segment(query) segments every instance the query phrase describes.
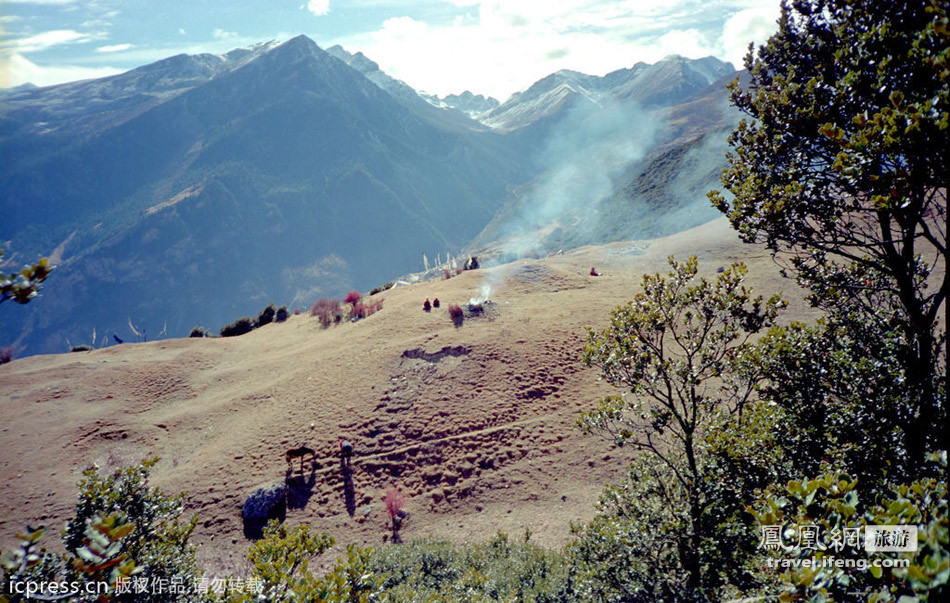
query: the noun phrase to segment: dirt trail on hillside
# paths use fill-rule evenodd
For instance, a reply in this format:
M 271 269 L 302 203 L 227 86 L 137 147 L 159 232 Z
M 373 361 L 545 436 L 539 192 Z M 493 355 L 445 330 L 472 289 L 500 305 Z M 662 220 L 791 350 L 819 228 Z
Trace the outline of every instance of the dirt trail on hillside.
M 590 520 L 603 484 L 623 478 L 627 456 L 596 437 L 582 436 L 574 426 L 576 415 L 613 390 L 580 362 L 585 326 L 604 327 L 612 307 L 631 299 L 644 272 L 665 271 L 667 255 L 699 255 L 701 272 L 714 277 L 716 269 L 740 257 L 750 265 L 752 285 L 762 293 L 792 289 L 762 249 L 740 244 L 723 219 L 661 240 L 612 244 L 411 285 L 383 292 L 384 309 L 365 320 L 321 329 L 318 321 L 303 314 L 237 338 L 172 340 L 116 346 L 90 352 L 25 358 L 0 367 L 0 484 L 0 547 L 9 551 L 17 531 L 29 524 L 60 526 L 72 512 L 81 470 L 94 464 L 110 470 L 157 454 L 154 483 L 169 493 L 188 491 L 190 512 L 199 513 L 199 558 L 213 576 L 242 570 L 247 547 L 239 506 L 256 486 L 291 479 L 288 525 L 308 523 L 335 536 L 338 543 L 381 544 L 388 535 L 381 498 L 388 487 L 398 487 L 409 497 L 403 539 L 432 535 L 462 541 L 530 528 L 536 541 L 553 547 L 569 539 L 569 522 Z M 487 282 L 493 282 L 489 310 L 454 327 L 446 306 L 466 303 Z M 313 469 L 288 477 L 284 451 L 303 444 L 317 450 Z M 355 444 L 350 477 L 341 470 L 337 440 L 341 435 Z M 786 318 L 803 318 L 809 312 L 797 298 Z M 425 298 L 440 298 L 442 306 L 427 313 L 421 309 Z M 46 546 L 56 545 L 56 530 L 50 530 Z M 588 276 L 592 265 L 604 275 Z

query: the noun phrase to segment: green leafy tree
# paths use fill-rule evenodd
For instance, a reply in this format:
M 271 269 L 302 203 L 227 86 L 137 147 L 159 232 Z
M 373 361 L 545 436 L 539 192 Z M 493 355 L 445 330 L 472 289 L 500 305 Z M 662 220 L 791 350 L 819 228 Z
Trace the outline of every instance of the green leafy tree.
M 935 0 L 898 1 L 866 0 L 798 0 L 783 3 L 778 33 L 744 61 L 751 78 L 745 89 L 736 81 L 730 87 L 733 103 L 752 119 L 742 121 L 729 140 L 733 150 L 722 180 L 732 199 L 715 190 L 709 196 L 747 242 L 763 242 L 776 253 L 788 254 L 799 281 L 812 290 L 812 303 L 832 312 L 845 301 L 848 315 L 839 312 L 843 328 L 882 316 L 891 323 L 883 336 L 890 339 L 891 358 L 897 359 L 903 393 L 896 419 L 910 464 L 921 466 L 927 450 L 947 449 L 945 393 L 945 340 L 938 328 L 940 309 L 947 297 L 946 254 L 946 198 L 950 133 L 950 27 L 946 2 Z M 873 336 L 864 347 L 875 347 Z
M 64 554 L 56 555 L 39 548 L 44 529 L 29 528 L 20 538 L 22 544 L 17 551 L 3 559 L 4 595 L 10 602 L 22 600 L 11 587 L 13 583 L 27 580 L 49 583 L 53 582 L 104 583 L 109 586 L 106 592 L 89 593 L 81 591 L 56 599 L 74 602 L 102 602 L 195 601 L 203 599 L 193 591 L 201 575 L 189 538 L 197 523 L 197 516 L 184 524 L 177 519 L 183 510 L 184 494 L 168 498 L 159 489 L 148 487 L 148 476 L 157 459 L 152 458 L 134 467 L 121 469 L 110 475 L 102 475 L 95 469 L 86 470 L 80 483 L 75 515 L 69 520 L 63 533 Z M 149 585 L 146 593 L 120 587 L 119 579 L 140 579 Z M 151 588 L 157 584 L 165 585 L 160 591 Z
M 11 299 L 21 304 L 26 304 L 37 295 L 42 282 L 47 278 L 54 267 L 50 266 L 47 258 L 42 258 L 35 264 L 26 266 L 18 273 L 6 274 L 0 271 L 0 303 Z M 0 259 L 3 255 L 3 250 L 0 248 Z
M 741 581 L 741 577 L 727 574 L 740 564 L 721 563 L 723 550 L 741 552 L 744 530 L 735 527 L 736 513 L 728 501 L 748 499 L 755 486 L 744 482 L 716 461 L 715 444 L 706 439 L 716 430 L 743 421 L 743 412 L 753 398 L 760 375 L 744 359 L 752 347 L 750 337 L 771 325 L 785 303 L 777 294 L 766 300 L 755 296 L 743 283 L 748 269 L 740 262 L 720 273 L 714 282 L 698 276 L 698 264 L 695 256 L 680 264 L 670 257 L 671 270 L 668 275 L 644 275 L 641 292 L 631 302 L 612 311 L 611 324 L 601 332 L 589 331 L 583 358 L 588 365 L 598 366 L 607 382 L 629 390 L 627 394 L 605 398 L 596 410 L 582 415 L 578 422 L 585 431 L 606 434 L 617 446 L 631 446 L 650 457 L 641 462 L 644 482 L 625 503 L 620 493 L 612 495 L 620 516 L 628 505 L 637 530 L 667 532 L 659 538 L 663 566 L 645 568 L 645 573 L 682 573 L 690 597 L 713 597 L 726 581 Z M 649 525 L 665 511 L 669 519 L 661 525 Z M 656 501 L 660 509 L 651 510 L 645 499 Z
M 248 557 L 253 567 L 253 577 L 260 581 L 261 592 L 236 591 L 225 593 L 221 599 L 230 603 L 246 602 L 263 600 L 275 602 L 293 602 L 297 601 L 366 603 L 378 600 L 382 590 L 382 578 L 368 568 L 371 549 L 348 545 L 345 556 L 338 559 L 332 571 L 321 577 L 314 574 L 310 568 L 310 561 L 333 547 L 334 539 L 325 533 L 313 534 L 308 525 L 290 529 L 273 519 L 264 529 L 263 538 L 252 545 Z
M 849 475 L 831 472 L 810 480 L 790 481 L 786 486 L 770 488 L 760 505 L 753 512 L 760 527 L 780 526 L 793 532 L 802 526 L 817 526 L 820 546 L 815 549 L 794 547 L 791 551 L 779 548 L 772 554 L 779 559 L 797 555 L 800 559 L 836 558 L 853 567 L 820 564 L 791 566 L 779 574 L 779 599 L 783 601 L 801 600 L 814 602 L 864 600 L 874 603 L 897 601 L 945 601 L 950 570 L 950 548 L 948 542 L 947 486 L 945 478 L 925 478 L 897 486 L 869 502 L 860 495 L 858 480 Z M 916 526 L 918 533 L 918 547 L 912 551 L 889 553 L 865 552 L 864 531 L 868 525 L 893 525 Z M 933 473 L 946 475 L 946 454 L 932 455 L 939 469 Z M 843 536 L 848 529 L 861 536 L 861 540 L 849 544 Z M 894 560 L 906 561 L 907 567 L 893 565 Z

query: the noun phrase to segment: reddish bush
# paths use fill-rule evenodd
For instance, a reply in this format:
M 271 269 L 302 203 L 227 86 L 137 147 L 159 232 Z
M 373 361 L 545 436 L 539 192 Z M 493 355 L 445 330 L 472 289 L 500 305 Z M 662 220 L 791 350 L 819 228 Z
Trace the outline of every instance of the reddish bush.
M 435 308 L 439 308 L 440 306 L 440 302 L 439 298 L 435 298 L 432 303 L 432 306 Z
M 345 303 L 350 304 L 355 306 L 362 298 L 362 296 L 359 292 L 354 290 L 349 292 L 345 297 L 343 301 Z
M 450 269 L 444 267 L 443 271 L 444 279 L 449 280 L 452 276 Z
M 382 308 L 383 302 L 383 298 L 364 303 L 357 303 L 354 307 L 354 312 L 351 316 L 357 316 L 360 318 L 365 318 L 374 314 Z
M 355 302 L 350 310 L 349 319 L 356 318 L 361 319 L 368 316 L 367 310 L 367 306 L 359 302 Z
M 453 304 L 448 306 L 448 311 L 451 318 L 456 327 L 460 327 L 464 320 L 464 313 L 461 307 Z
M 328 327 L 332 321 L 339 321 L 339 301 L 327 298 L 321 298 L 314 303 L 310 312 L 311 316 L 318 317 L 320 321 L 321 326 Z
M 429 312 L 431 309 L 431 304 L 428 298 L 424 301 L 423 308 L 424 312 Z
M 301 311 L 299 307 L 295 307 L 294 312 L 293 312 L 295 316 L 301 314 Z
M 0 346 L 0 364 L 9 363 L 14 359 L 15 349 L 11 346 Z
M 404 508 L 406 500 L 405 496 L 396 488 L 392 488 L 387 490 L 383 499 L 388 513 L 391 519 L 395 519 L 404 515 Z
M 367 316 L 371 315 L 375 313 L 381 309 L 383 305 L 384 298 L 380 298 L 370 302 L 365 305 Z

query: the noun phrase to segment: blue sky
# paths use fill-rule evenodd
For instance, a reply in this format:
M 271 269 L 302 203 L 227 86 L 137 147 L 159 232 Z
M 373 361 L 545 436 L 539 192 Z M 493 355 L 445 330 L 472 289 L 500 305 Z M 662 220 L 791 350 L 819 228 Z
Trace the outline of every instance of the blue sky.
M 180 53 L 218 53 L 259 42 L 306 34 L 324 48 L 338 43 L 351 52 L 362 51 L 390 74 L 418 89 L 443 95 L 468 90 L 504 98 L 550 73 L 565 68 L 598 75 L 642 61 L 653 62 L 673 52 L 692 58 L 711 55 L 733 62 L 738 68 L 749 41 L 762 42 L 775 30 L 778 0 L 309 0 L 0 0 L 0 88 L 30 82 L 43 85 L 112 74 Z

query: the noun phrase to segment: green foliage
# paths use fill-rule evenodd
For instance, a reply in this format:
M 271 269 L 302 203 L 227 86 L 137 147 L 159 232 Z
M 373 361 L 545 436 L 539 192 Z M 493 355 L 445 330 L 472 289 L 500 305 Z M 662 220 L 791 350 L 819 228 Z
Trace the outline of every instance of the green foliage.
M 87 523 L 100 514 L 112 515 L 119 514 L 136 526 L 122 541 L 122 551 L 142 569 L 142 577 L 148 577 L 151 583 L 157 580 L 178 580 L 190 586 L 201 576 L 194 554 L 194 548 L 188 541 L 197 524 L 197 514 L 184 524 L 178 519 L 183 511 L 186 494 L 182 493 L 171 497 L 165 495 L 157 488 L 150 488 L 147 481 L 150 473 L 158 458 L 144 460 L 140 465 L 121 469 L 105 477 L 94 469 L 85 470 L 79 485 L 79 496 L 74 517 L 67 522 L 63 535 L 64 545 L 68 551 L 78 556 L 87 539 Z M 168 593 L 145 596 L 136 594 L 135 601 L 160 601 L 179 600 Z M 188 599 L 182 593 L 181 600 Z
M 382 578 L 369 567 L 371 549 L 358 547 L 350 543 L 346 550 L 346 556 L 338 559 L 333 570 L 323 577 L 317 590 L 317 601 L 337 601 L 355 603 L 366 603 L 382 600 Z
M 38 547 L 43 530 L 30 528 L 20 537 L 21 545 L 18 551 L 3 559 L 4 579 L 7 586 L 14 581 L 108 583 L 108 592 L 93 594 L 79 591 L 59 600 L 78 601 L 194 601 L 199 599 L 190 590 L 200 577 L 193 547 L 188 541 L 197 523 L 197 517 L 184 524 L 178 520 L 183 507 L 184 494 L 168 498 L 160 490 L 148 488 L 148 474 L 158 459 L 149 459 L 138 466 L 122 469 L 109 476 L 103 476 L 93 469 L 85 471 L 79 485 L 79 494 L 74 517 L 67 522 L 63 535 L 64 555 L 53 555 Z M 181 592 L 117 592 L 118 581 L 134 577 L 155 585 L 160 580 L 166 584 L 180 583 L 184 587 Z M 18 594 L 6 587 L 5 591 L 10 602 L 22 600 Z
M 576 582 L 583 585 L 582 592 L 587 592 L 593 600 L 609 602 L 677 600 L 690 599 L 693 591 L 688 587 L 689 577 L 683 563 L 681 551 L 689 525 L 688 498 L 686 491 L 675 478 L 670 467 L 655 457 L 645 454 L 630 465 L 628 478 L 622 484 L 608 487 L 600 498 L 597 516 L 588 524 L 572 528 L 577 537 L 568 547 Z
M 946 274 L 946 176 L 950 146 L 950 29 L 946 3 L 933 0 L 906 2 L 870 0 L 807 0 L 784 4 L 777 34 L 745 62 L 752 81 L 747 89 L 731 84 L 732 101 L 753 120 L 742 121 L 729 140 L 734 150 L 721 182 L 735 197 L 731 201 L 715 190 L 709 196 L 727 216 L 745 241 L 764 241 L 771 250 L 790 253 L 799 282 L 813 290 L 812 303 L 839 316 L 845 329 L 882 318 L 891 322 L 887 354 L 898 362 L 902 395 L 899 426 L 908 458 L 919 466 L 928 450 L 948 448 L 945 396 L 945 340 L 938 326 L 941 307 L 950 288 Z M 873 349 L 879 336 L 875 334 L 851 350 Z
M 41 258 L 35 265 L 25 265 L 20 272 L 8 274 L 0 272 L 0 303 L 10 299 L 22 304 L 26 304 L 37 295 L 42 283 L 55 267 L 50 266 L 47 258 Z M 3 250 L 0 248 L 0 259 L 3 255 Z
M 190 331 L 189 336 L 191 338 L 203 338 L 210 337 L 211 333 L 205 328 L 201 326 L 196 326 Z
M 773 329 L 759 344 L 754 361 L 759 364 L 765 379 L 758 393 L 782 411 L 781 428 L 785 436 L 778 446 L 801 475 L 815 475 L 824 461 L 859 478 L 865 493 L 886 489 L 888 484 L 907 480 L 926 469 L 909 453 L 908 436 L 918 437 L 923 434 L 907 434 L 913 420 L 915 392 L 908 389 L 903 362 L 906 342 L 900 329 L 889 326 L 886 315 L 874 321 L 841 320 L 840 310 L 813 326 L 798 324 Z M 935 445 L 936 426 L 929 426 L 925 435 L 930 445 Z M 934 387 L 937 392 L 944 391 L 941 384 Z
M 254 320 L 248 317 L 242 317 L 232 323 L 221 328 L 220 333 L 222 337 L 239 336 L 250 332 L 255 329 L 257 325 Z
M 265 529 L 263 538 L 252 545 L 248 557 L 253 567 L 254 575 L 262 581 L 264 597 L 269 601 L 286 601 L 311 600 L 320 585 L 320 580 L 311 573 L 309 565 L 312 558 L 325 552 L 334 544 L 334 540 L 327 534 L 312 534 L 308 525 L 290 529 L 273 519 Z
M 806 600 L 810 601 L 865 600 L 872 602 L 897 601 L 945 601 L 950 570 L 950 549 L 948 545 L 947 487 L 945 478 L 926 478 L 893 488 L 890 492 L 878 496 L 872 504 L 859 495 L 858 481 L 847 474 L 826 473 L 813 480 L 789 481 L 785 488 L 772 488 L 754 514 L 760 525 L 818 526 L 820 534 L 843 534 L 845 529 L 861 529 L 859 534 L 863 537 L 867 525 L 898 525 L 917 526 L 918 546 L 916 551 L 892 553 L 870 553 L 865 551 L 863 539 L 853 547 L 845 547 L 838 551 L 833 548 L 822 550 L 798 549 L 798 557 L 821 559 L 829 557 L 867 562 L 883 559 L 905 559 L 910 563 L 907 568 L 877 566 L 870 564 L 865 570 L 836 567 L 802 567 L 788 569 L 778 577 L 783 601 Z M 934 457 L 946 476 L 946 453 Z M 777 552 L 776 555 L 789 556 L 789 552 Z
M 584 351 L 585 363 L 599 367 L 604 378 L 612 384 L 629 390 L 628 394 L 604 398 L 596 410 L 582 415 L 577 422 L 584 431 L 605 434 L 618 446 L 630 445 L 651 457 L 635 466 L 646 481 L 634 475 L 627 486 L 633 493 L 630 497 L 608 489 L 614 519 L 604 518 L 592 527 L 591 538 L 603 540 L 602 534 L 636 533 L 646 541 L 659 540 L 656 556 L 640 550 L 643 569 L 629 568 L 630 588 L 641 589 L 655 572 L 670 574 L 672 587 L 685 588 L 692 598 L 713 597 L 725 582 L 743 582 L 740 572 L 745 530 L 735 504 L 748 499 L 769 471 L 748 472 L 748 485 L 736 463 L 717 462 L 717 451 L 728 451 L 731 447 L 704 442 L 704 434 L 716 426 L 722 434 L 730 425 L 742 426 L 742 415 L 762 375 L 745 359 L 753 347 L 749 337 L 772 324 L 785 303 L 778 294 L 765 301 L 742 285 L 748 269 L 740 262 L 718 274 L 714 282 L 698 277 L 698 264 L 695 257 L 679 264 L 671 257 L 669 275 L 644 275 L 641 292 L 631 302 L 612 311 L 610 326 L 601 332 L 588 331 L 588 343 Z M 659 523 L 653 505 L 667 513 L 667 521 Z M 625 580 L 609 568 L 604 575 L 611 580 Z M 735 564 L 716 563 L 735 552 Z M 643 504 L 639 511 L 624 506 Z M 651 587 L 665 589 L 661 583 L 654 582 Z M 686 574 L 685 585 L 676 575 Z
M 312 534 L 308 525 L 290 529 L 273 519 L 264 530 L 264 538 L 252 545 L 248 557 L 253 567 L 253 576 L 261 582 L 262 589 L 261 593 L 239 592 L 226 594 L 222 599 L 231 603 L 265 600 L 271 602 L 287 601 L 340 602 L 364 603 L 378 600 L 381 592 L 381 580 L 368 566 L 371 550 L 348 545 L 345 556 L 337 560 L 333 570 L 320 579 L 310 571 L 310 563 L 313 558 L 325 552 L 335 544 L 333 538 L 326 534 Z
M 382 577 L 386 596 L 392 601 L 513 601 L 546 602 L 579 600 L 567 591 L 567 566 L 564 555 L 530 544 L 527 533 L 524 539 L 513 543 L 506 534 L 500 533 L 487 542 L 457 546 L 443 540 L 425 539 L 402 545 L 392 545 L 374 550 L 369 561 L 369 568 L 374 574 Z

